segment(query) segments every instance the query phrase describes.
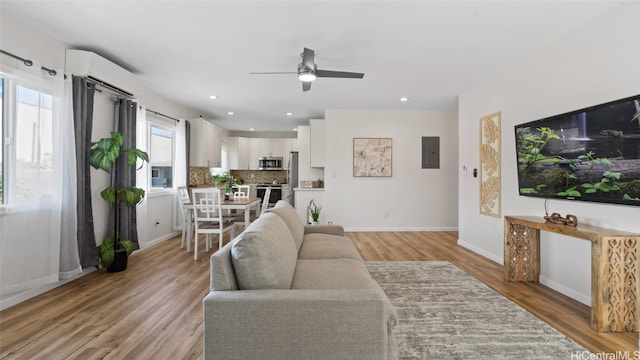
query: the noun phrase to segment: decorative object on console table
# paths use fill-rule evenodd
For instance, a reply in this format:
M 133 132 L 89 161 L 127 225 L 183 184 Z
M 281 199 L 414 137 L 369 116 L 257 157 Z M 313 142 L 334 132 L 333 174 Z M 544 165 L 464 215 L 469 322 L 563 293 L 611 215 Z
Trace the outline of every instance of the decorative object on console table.
M 497 112 L 480 118 L 480 169 L 479 173 L 480 177 L 480 214 L 500 218 L 501 214 L 501 133 L 500 127 L 501 117 L 501 112 Z
M 504 281 L 523 281 L 538 282 L 540 271 L 540 230 L 546 231 L 591 241 L 591 328 L 598 332 L 640 332 L 640 267 L 638 263 L 640 256 L 640 234 L 586 225 L 570 226 L 552 224 L 539 217 L 529 216 L 504 216 Z
M 353 138 L 353 177 L 392 177 L 392 138 Z
M 576 216 L 575 215 L 567 214 L 566 218 L 562 218 L 561 214 L 555 212 L 550 215 L 546 215 L 545 214 L 544 219 L 548 222 L 559 225 L 563 225 L 575 227 L 578 225 L 578 221 Z

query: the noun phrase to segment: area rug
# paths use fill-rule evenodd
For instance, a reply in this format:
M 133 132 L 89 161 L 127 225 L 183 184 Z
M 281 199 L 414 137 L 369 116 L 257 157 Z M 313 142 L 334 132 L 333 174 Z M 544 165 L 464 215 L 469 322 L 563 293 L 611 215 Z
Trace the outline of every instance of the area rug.
M 400 359 L 485 359 L 489 360 L 538 359 L 575 359 L 588 354 L 584 348 L 465 272 L 448 262 L 381 262 L 366 262 L 370 274 L 380 285 L 398 312 L 399 322 L 395 330 Z

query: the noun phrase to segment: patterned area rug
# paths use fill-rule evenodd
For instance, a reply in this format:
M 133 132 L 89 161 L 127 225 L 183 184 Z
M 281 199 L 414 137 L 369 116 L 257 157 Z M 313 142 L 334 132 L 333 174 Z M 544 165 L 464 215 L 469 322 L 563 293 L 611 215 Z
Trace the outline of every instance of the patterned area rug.
M 398 312 L 399 320 L 396 330 L 399 353 L 399 359 L 485 359 L 489 360 L 538 359 L 576 359 L 585 357 L 586 350 L 516 304 L 510 301 L 449 262 L 434 262 L 366 262 L 372 276 L 381 286 Z

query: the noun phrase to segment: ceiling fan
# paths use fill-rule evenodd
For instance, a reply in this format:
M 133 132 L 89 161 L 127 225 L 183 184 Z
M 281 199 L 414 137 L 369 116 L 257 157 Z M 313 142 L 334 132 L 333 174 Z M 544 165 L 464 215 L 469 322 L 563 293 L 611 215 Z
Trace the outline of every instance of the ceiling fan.
M 315 51 L 305 47 L 302 53 L 300 54 L 302 61 L 298 66 L 297 72 L 252 72 L 249 74 L 296 74 L 302 83 L 303 92 L 311 90 L 311 82 L 320 77 L 343 78 L 350 78 L 361 79 L 364 77 L 364 73 L 347 72 L 341 71 L 324 70 L 318 69 L 314 61 Z

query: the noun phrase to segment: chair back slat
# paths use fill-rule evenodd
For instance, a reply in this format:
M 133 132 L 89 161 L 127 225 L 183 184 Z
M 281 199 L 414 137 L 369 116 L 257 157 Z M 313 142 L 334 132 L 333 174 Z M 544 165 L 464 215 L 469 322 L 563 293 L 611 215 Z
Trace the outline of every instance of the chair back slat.
M 190 200 L 188 188 L 185 186 L 179 186 L 178 188 L 178 192 L 179 198 L 183 206 L 184 205 L 190 203 Z
M 234 192 L 234 198 L 249 198 L 250 194 L 250 185 L 239 185 L 237 186 L 237 190 L 238 191 Z
M 260 215 L 262 215 L 267 209 L 269 204 L 271 189 L 271 187 L 267 187 L 267 188 L 265 191 L 264 197 L 261 205 Z
M 194 219 L 197 221 L 222 221 L 221 200 L 221 196 L 219 188 L 204 188 L 202 189 L 192 189 L 192 195 L 194 202 Z

